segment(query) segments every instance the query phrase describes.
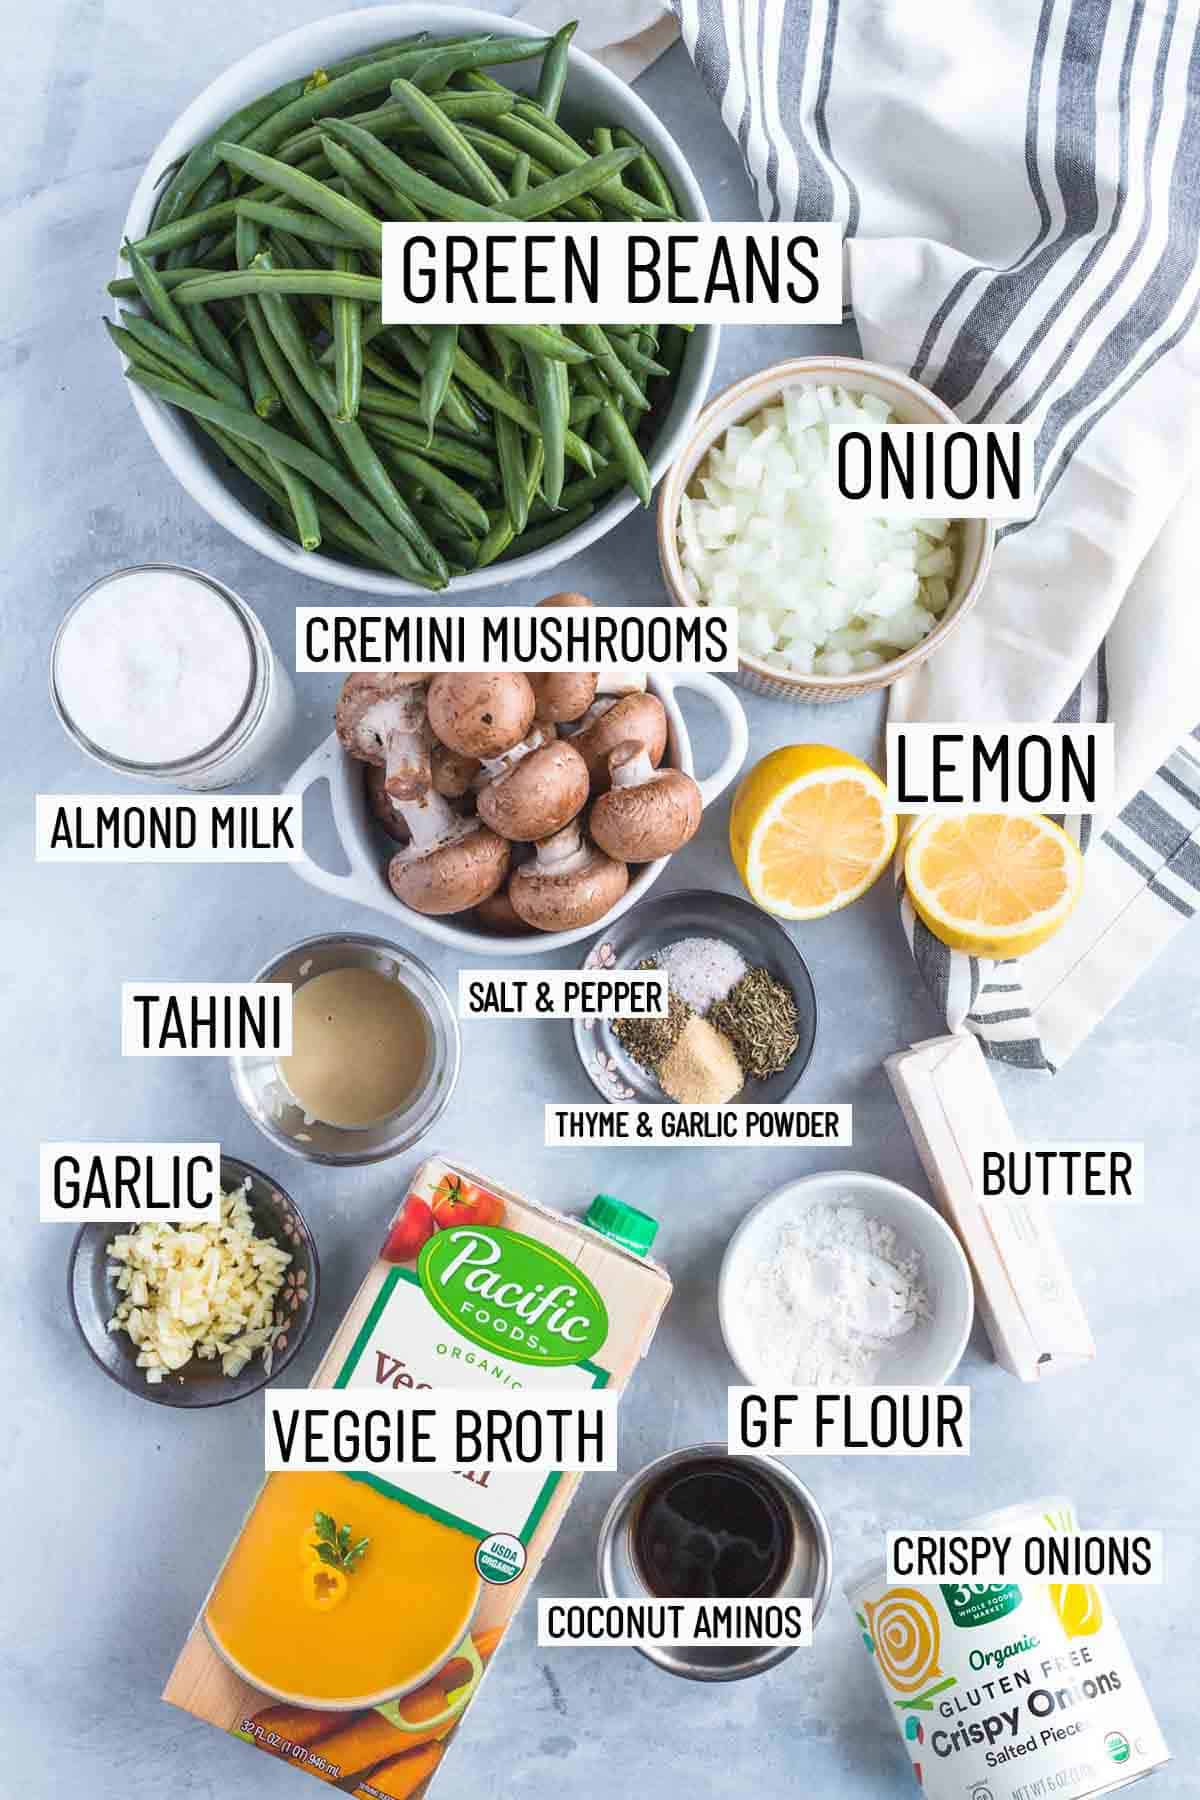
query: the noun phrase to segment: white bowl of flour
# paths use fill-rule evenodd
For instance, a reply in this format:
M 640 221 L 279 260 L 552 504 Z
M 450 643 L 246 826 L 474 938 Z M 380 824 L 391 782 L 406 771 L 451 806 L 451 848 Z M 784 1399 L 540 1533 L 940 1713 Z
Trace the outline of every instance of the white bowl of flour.
M 835 1171 L 800 1179 L 768 1196 L 747 1215 L 729 1242 L 720 1271 L 718 1301 L 721 1330 L 729 1353 L 748 1385 L 771 1389 L 886 1384 L 938 1385 L 949 1379 L 964 1352 L 974 1314 L 970 1267 L 956 1237 L 931 1204 L 897 1183 L 865 1172 Z

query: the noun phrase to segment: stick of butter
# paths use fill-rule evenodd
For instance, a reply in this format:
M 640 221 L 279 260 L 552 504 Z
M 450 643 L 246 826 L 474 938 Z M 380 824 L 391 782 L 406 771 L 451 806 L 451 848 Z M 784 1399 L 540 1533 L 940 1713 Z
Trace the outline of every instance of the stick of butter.
M 977 1040 L 965 1032 L 921 1042 L 884 1060 L 888 1075 L 942 1212 L 960 1239 L 974 1272 L 978 1310 L 998 1363 L 1021 1381 L 1030 1381 L 1095 1358 L 1095 1344 L 1044 1203 L 982 1199 L 972 1178 L 982 1148 L 1016 1147 L 1016 1137 Z

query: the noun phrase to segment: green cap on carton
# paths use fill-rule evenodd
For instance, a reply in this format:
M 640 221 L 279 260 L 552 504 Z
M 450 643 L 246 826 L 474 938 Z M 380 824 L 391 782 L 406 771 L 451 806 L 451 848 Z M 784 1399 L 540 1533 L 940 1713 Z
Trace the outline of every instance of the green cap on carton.
M 594 1197 L 584 1218 L 585 1224 L 638 1255 L 647 1255 L 654 1241 L 658 1230 L 658 1222 L 648 1215 L 608 1194 L 599 1194 Z

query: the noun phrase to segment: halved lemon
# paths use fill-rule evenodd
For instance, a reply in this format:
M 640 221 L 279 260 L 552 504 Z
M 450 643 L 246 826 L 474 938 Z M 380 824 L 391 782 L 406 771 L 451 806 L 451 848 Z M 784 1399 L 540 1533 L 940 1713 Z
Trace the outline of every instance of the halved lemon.
M 914 828 L 905 851 L 905 882 L 917 916 L 937 938 L 949 946 L 977 956 L 1010 957 L 1029 953 L 1054 936 L 1074 907 L 1082 889 L 1082 859 L 1074 841 L 1058 826 L 1043 816 L 973 813 L 958 815 L 929 815 Z
M 769 912 L 792 921 L 823 917 L 851 903 L 869 888 L 886 867 L 896 844 L 897 824 L 882 781 L 868 765 L 847 752 L 826 745 L 810 744 L 784 747 L 763 758 L 742 780 L 733 803 L 730 827 L 730 852 L 743 882 L 755 902 Z

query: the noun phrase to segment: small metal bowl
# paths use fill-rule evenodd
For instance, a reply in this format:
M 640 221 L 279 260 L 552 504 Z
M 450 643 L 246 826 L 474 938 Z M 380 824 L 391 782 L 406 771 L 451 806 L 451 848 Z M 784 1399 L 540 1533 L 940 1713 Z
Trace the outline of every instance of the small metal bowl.
M 293 1200 L 267 1174 L 238 1158 L 221 1156 L 221 1185 L 227 1192 L 247 1184 L 247 1198 L 258 1235 L 270 1238 L 291 1253 L 292 1260 L 275 1303 L 274 1322 L 283 1327 L 265 1356 L 257 1353 L 237 1376 L 225 1376 L 218 1360 L 194 1357 L 183 1369 L 151 1384 L 137 1364 L 137 1348 L 125 1332 L 109 1332 L 107 1326 L 121 1297 L 107 1249 L 114 1238 L 131 1229 L 137 1221 L 108 1225 L 83 1225 L 74 1238 L 68 1266 L 68 1297 L 76 1326 L 91 1356 L 110 1378 L 135 1396 L 154 1403 L 179 1408 L 203 1408 L 227 1404 L 260 1390 L 284 1371 L 300 1349 L 315 1315 L 319 1290 L 319 1263 L 315 1241 Z
M 791 1565 L 771 1597 L 785 1599 L 811 1598 L 814 1631 L 826 1606 L 832 1579 L 832 1544 L 827 1524 L 809 1489 L 782 1462 L 762 1454 L 728 1459 L 751 1464 L 771 1481 L 791 1516 L 794 1542 Z M 724 1443 L 705 1443 L 673 1451 L 650 1463 L 631 1478 L 613 1500 L 602 1524 L 597 1549 L 597 1571 L 601 1592 L 607 1599 L 644 1598 L 649 1595 L 635 1562 L 633 1540 L 639 1509 L 649 1488 L 674 1467 L 700 1459 L 726 1459 L 729 1453 Z M 668 1672 L 685 1679 L 711 1682 L 741 1680 L 768 1671 L 795 1653 L 795 1645 L 705 1647 L 652 1645 L 638 1646 L 639 1653 Z
M 615 921 L 581 965 L 587 970 L 634 969 L 683 937 L 716 937 L 738 949 L 750 967 L 762 966 L 794 994 L 798 1015 L 799 1043 L 785 1069 L 765 1080 L 748 1079 L 736 1099 L 749 1105 L 783 1102 L 799 1082 L 810 1059 L 816 1039 L 817 1009 L 814 987 L 807 965 L 786 930 L 771 916 L 739 896 L 703 890 L 687 890 L 649 900 Z M 652 1073 L 631 1057 L 615 1034 L 612 1020 L 575 1020 L 573 1029 L 576 1049 L 585 1072 L 597 1091 L 609 1101 L 671 1102 Z
M 291 983 L 297 989 L 320 974 L 347 967 L 367 968 L 402 984 L 423 1013 L 428 1033 L 427 1052 L 421 1080 L 406 1106 L 381 1121 L 368 1127 L 342 1128 L 314 1119 L 293 1099 L 282 1079 L 275 1056 L 257 1051 L 240 1052 L 229 1059 L 234 1090 L 250 1118 L 278 1147 L 309 1161 L 330 1165 L 358 1165 L 378 1162 L 409 1148 L 430 1130 L 449 1102 L 458 1077 L 462 1052 L 458 1024 L 446 991 L 424 962 L 384 938 L 349 933 L 323 935 L 303 940 L 282 953 L 256 975 L 255 981 Z

